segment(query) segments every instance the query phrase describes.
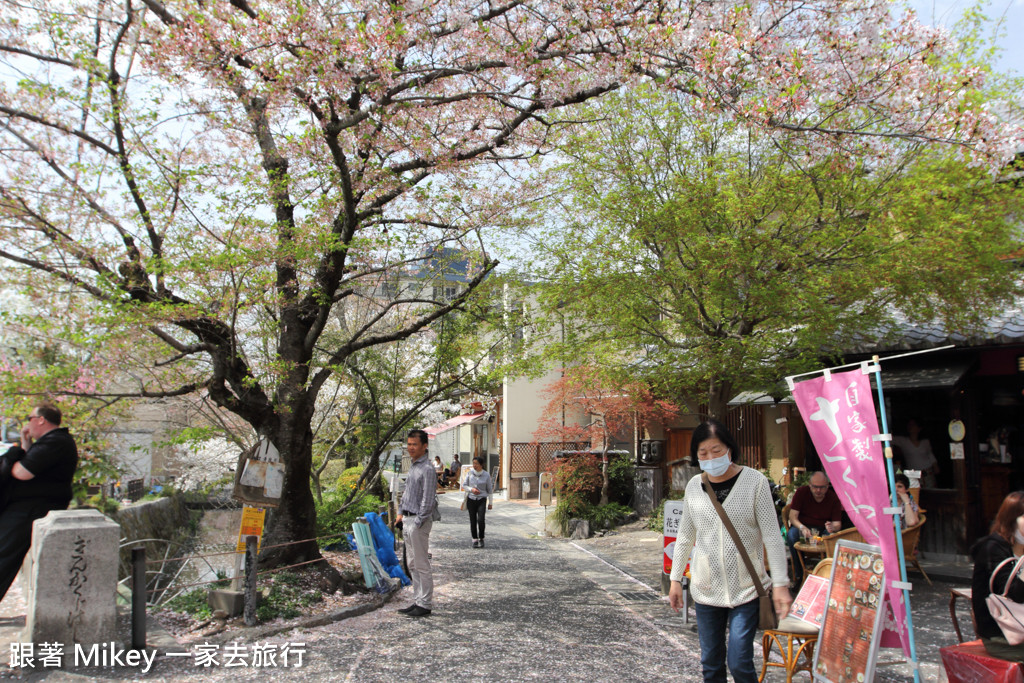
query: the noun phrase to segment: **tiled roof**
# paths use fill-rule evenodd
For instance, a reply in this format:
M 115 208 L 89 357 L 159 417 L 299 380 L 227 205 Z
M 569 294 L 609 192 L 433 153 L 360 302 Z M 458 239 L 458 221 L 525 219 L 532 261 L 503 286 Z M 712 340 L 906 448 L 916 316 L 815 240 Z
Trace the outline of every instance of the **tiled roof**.
M 963 347 L 998 346 L 1024 344 L 1024 298 L 1020 298 L 997 314 L 992 315 L 980 331 L 968 333 L 948 330 L 941 322 L 911 323 L 901 316 L 892 327 L 874 339 L 861 339 L 854 342 L 847 350 L 847 354 L 874 353 L 887 351 L 928 349 L 953 344 Z

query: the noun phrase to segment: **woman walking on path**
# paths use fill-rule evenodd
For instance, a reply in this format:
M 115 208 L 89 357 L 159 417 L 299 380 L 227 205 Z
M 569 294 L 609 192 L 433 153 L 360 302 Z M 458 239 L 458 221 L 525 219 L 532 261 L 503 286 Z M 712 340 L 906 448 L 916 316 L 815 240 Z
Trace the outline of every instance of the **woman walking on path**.
M 671 572 L 670 605 L 677 610 L 683 606 L 682 575 L 692 547 L 690 588 L 694 599 L 704 681 L 726 683 L 726 663 L 736 683 L 753 683 L 757 681 L 753 660 L 753 642 L 759 619 L 759 596 L 753 580 L 739 553 L 747 552 L 755 568 L 763 569 L 766 549 L 772 580 L 759 569 L 759 580 L 766 589 L 773 584 L 772 598 L 779 618 L 785 616 L 792 601 L 788 588 L 786 554 L 767 477 L 756 470 L 736 464 L 733 460 L 739 453 L 738 445 L 724 425 L 709 419 L 695 430 L 691 443 L 691 459 L 708 477 L 712 491 L 735 528 L 743 547 L 737 550 L 703 484 L 702 475 L 694 476 L 687 484 Z
M 472 547 L 477 548 L 484 548 L 485 526 L 485 518 L 486 510 L 492 507 L 488 499 L 493 492 L 493 483 L 489 474 L 483 467 L 484 459 L 480 456 L 473 457 L 472 468 L 467 475 L 462 487 L 467 493 L 466 506 L 469 512 Z

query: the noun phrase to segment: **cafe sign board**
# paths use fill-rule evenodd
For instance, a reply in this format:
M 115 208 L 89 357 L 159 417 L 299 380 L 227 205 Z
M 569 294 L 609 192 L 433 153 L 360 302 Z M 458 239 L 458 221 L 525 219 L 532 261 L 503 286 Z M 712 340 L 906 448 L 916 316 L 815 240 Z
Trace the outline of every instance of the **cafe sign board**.
M 833 561 L 832 576 L 825 605 L 825 610 L 814 658 L 812 673 L 814 681 L 818 683 L 869 683 L 874 680 L 874 672 L 883 625 L 888 610 L 884 592 L 886 573 L 880 547 L 842 540 L 837 545 Z
M 676 540 L 683 511 L 684 502 L 680 500 L 666 500 L 664 504 L 663 545 L 663 571 L 666 575 L 671 573 Z

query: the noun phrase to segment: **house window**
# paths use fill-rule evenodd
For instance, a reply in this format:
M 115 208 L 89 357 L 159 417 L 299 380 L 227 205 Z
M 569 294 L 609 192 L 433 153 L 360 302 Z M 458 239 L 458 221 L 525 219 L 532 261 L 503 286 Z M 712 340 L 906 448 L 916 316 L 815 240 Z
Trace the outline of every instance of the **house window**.
M 434 286 L 433 291 L 433 298 L 437 301 L 450 301 L 457 297 L 459 293 L 459 290 L 458 286 L 450 286 L 446 285 L 444 286 Z

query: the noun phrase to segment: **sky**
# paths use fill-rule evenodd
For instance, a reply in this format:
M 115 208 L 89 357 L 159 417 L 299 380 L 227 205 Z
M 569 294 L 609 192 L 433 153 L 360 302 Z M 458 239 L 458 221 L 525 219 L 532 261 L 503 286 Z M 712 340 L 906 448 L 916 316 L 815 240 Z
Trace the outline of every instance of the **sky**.
M 1003 33 L 998 42 L 1004 50 L 997 64 L 1001 72 L 1015 72 L 1019 75 L 1024 75 L 1024 42 L 1020 39 L 1024 31 L 1024 0 L 989 0 L 985 13 L 990 19 L 1003 21 L 1001 27 Z M 918 12 L 919 19 L 922 23 L 939 26 L 952 26 L 962 15 L 964 11 L 975 4 L 975 0 L 907 0 L 907 4 Z

